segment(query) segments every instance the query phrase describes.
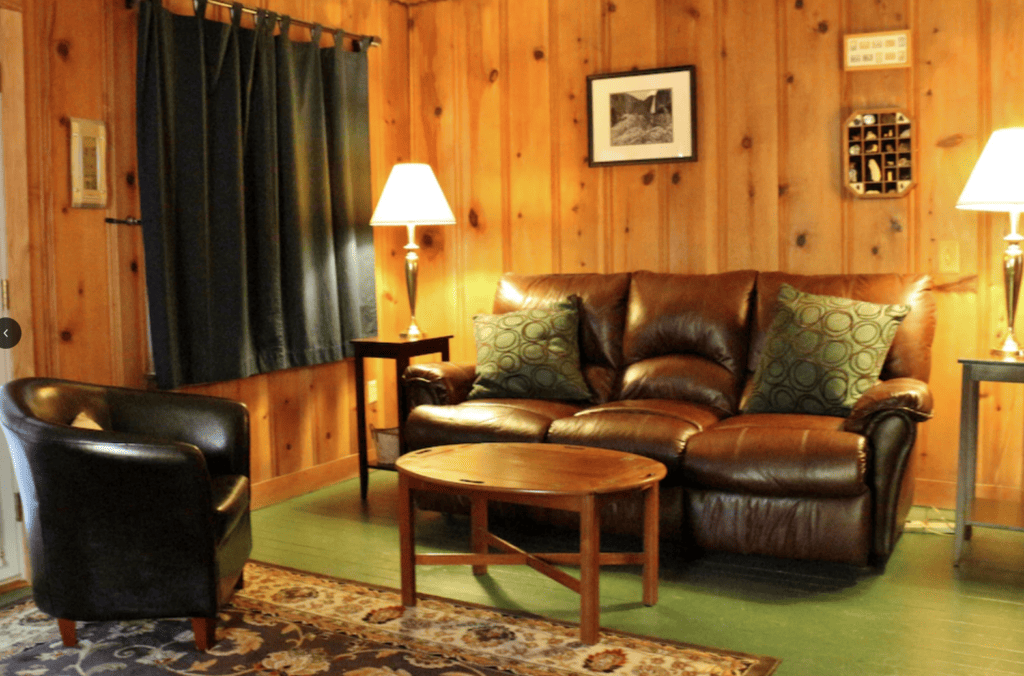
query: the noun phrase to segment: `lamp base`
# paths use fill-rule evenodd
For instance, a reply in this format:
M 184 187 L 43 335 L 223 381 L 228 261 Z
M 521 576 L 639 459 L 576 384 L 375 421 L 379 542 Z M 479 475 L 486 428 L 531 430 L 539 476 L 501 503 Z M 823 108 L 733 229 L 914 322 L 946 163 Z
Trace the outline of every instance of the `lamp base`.
M 999 348 L 994 348 L 990 351 L 993 355 L 1005 358 L 1012 358 L 1024 356 L 1024 350 L 1018 344 L 1011 329 L 1005 340 L 1003 345 Z
M 427 337 L 419 328 L 415 320 L 414 316 L 411 321 L 410 325 L 406 331 L 400 333 L 399 336 L 406 339 L 415 340 Z

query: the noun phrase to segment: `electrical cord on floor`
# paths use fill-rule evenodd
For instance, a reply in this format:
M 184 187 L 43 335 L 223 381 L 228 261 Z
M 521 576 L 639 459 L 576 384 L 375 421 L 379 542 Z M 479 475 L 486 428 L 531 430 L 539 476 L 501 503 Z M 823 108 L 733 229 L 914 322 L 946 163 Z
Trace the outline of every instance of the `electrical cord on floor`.
M 927 512 L 920 518 L 906 520 L 904 527 L 904 532 L 924 533 L 942 535 L 953 535 L 955 532 L 955 523 L 951 518 L 951 514 L 946 510 L 941 510 L 932 506 L 927 506 Z M 916 512 L 922 508 L 915 508 Z

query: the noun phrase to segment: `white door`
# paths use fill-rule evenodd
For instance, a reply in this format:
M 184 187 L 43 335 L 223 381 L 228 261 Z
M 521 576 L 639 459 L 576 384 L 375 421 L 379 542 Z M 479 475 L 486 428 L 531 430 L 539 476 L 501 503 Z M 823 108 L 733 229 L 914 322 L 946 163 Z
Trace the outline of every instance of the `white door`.
M 22 530 L 17 518 L 16 489 L 11 458 L 5 436 L 0 432 L 0 586 L 23 577 L 24 560 Z M 8 279 L 7 268 L 6 205 L 3 187 L 4 183 L 3 164 L 0 161 L 0 280 Z M 12 367 L 10 350 L 0 349 L 0 383 L 6 383 L 11 379 Z M 0 300 L 0 315 L 7 316 L 8 312 L 5 301 Z M 3 156 L 2 134 L 0 134 L 0 157 Z M 3 129 L 2 108 L 0 106 L 0 129 Z

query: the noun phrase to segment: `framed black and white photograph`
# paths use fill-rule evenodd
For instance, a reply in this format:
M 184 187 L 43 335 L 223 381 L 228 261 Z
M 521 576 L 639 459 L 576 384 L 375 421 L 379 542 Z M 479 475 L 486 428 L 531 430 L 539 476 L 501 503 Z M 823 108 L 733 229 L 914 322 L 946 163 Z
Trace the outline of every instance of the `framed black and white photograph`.
M 696 88 L 695 65 L 588 76 L 589 148 L 589 166 L 696 160 Z

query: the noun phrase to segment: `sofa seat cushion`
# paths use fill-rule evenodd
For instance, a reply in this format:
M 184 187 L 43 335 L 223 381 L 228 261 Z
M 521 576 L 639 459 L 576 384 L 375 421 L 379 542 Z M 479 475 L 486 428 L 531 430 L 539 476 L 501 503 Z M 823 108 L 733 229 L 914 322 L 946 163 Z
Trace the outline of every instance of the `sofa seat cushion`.
M 681 477 L 681 460 L 686 451 L 688 441 L 696 434 L 718 422 L 723 415 L 712 407 L 674 400 L 623 400 L 592 407 L 553 421 L 547 435 L 547 442 L 605 448 L 629 452 L 657 460 L 666 465 L 668 472 L 663 485 L 679 484 Z
M 683 471 L 686 486 L 760 496 L 856 496 L 869 491 L 866 482 L 867 440 L 860 435 L 842 431 L 843 418 L 802 414 L 751 414 L 732 417 L 692 439 L 688 447 Z
M 464 402 L 457 405 L 421 405 L 412 410 L 403 429 L 408 450 L 458 443 L 509 442 L 543 442 L 549 427 L 553 420 L 573 415 L 582 408 L 578 405 L 566 402 L 526 399 L 484 399 Z

